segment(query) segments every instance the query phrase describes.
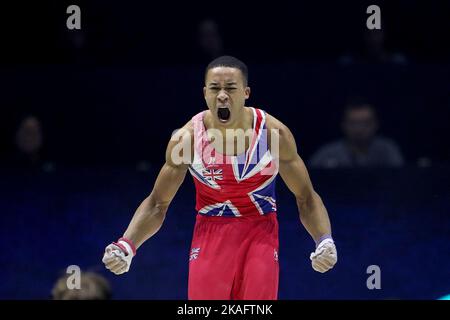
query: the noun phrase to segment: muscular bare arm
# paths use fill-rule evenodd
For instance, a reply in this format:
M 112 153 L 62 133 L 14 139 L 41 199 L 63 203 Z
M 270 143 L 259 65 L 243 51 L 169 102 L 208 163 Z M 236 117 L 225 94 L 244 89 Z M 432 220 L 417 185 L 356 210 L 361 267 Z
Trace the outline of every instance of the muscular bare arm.
M 271 150 L 279 160 L 279 173 L 291 192 L 294 194 L 299 211 L 299 217 L 301 222 L 313 239 L 317 245 L 316 252 L 312 253 L 311 257 L 313 268 L 317 271 L 324 272 L 333 267 L 337 260 L 336 249 L 331 238 L 331 227 L 329 217 L 326 209 L 321 198 L 314 189 L 307 170 L 303 161 L 298 154 L 294 137 L 288 128 L 278 120 L 268 114 L 267 119 L 267 128 L 277 130 L 270 134 L 278 138 L 278 155 L 276 150 Z
M 138 249 L 142 244 L 159 230 L 163 223 L 169 205 L 185 177 L 187 169 L 179 166 L 174 166 L 169 163 L 165 163 L 160 171 L 155 183 L 153 190 L 147 198 L 145 198 L 137 209 L 129 225 L 123 236 L 133 242 Z
M 145 198 L 137 209 L 131 221 L 122 238 L 116 243 L 112 243 L 106 247 L 104 256 L 102 261 L 109 270 L 118 275 L 128 271 L 135 251 L 138 248 L 148 239 L 158 232 L 164 221 L 167 210 L 169 206 L 185 177 L 191 158 L 193 146 L 193 130 L 191 122 L 189 122 L 171 138 L 166 151 L 166 161 L 159 173 L 152 191 L 149 196 Z
M 191 148 L 191 143 L 192 134 L 189 122 L 171 140 L 168 145 L 166 152 L 166 161 L 159 173 L 151 193 L 140 205 L 137 209 L 127 229 L 123 236 L 133 242 L 137 248 L 149 238 L 155 234 L 159 230 L 163 223 L 168 208 L 171 202 L 182 183 L 185 177 L 188 167 L 188 163 L 180 163 L 173 156 L 183 156 L 182 149 L 180 154 L 174 154 L 175 149 L 181 142 L 187 148 Z
M 331 227 L 327 211 L 320 197 L 314 189 L 307 170 L 303 161 L 298 154 L 294 137 L 288 128 L 274 117 L 268 116 L 268 128 L 278 129 L 279 147 L 279 170 L 281 177 L 295 197 L 299 211 L 299 216 L 302 223 L 314 240 L 317 241 L 322 236 L 326 234 L 331 234 Z

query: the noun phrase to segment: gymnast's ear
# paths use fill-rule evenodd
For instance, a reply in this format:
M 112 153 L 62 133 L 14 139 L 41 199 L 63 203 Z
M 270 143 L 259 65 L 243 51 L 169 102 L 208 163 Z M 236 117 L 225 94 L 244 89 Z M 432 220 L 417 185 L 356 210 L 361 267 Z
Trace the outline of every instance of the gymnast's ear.
M 250 97 L 251 89 L 251 88 L 247 86 L 246 88 L 245 86 L 244 93 L 245 95 L 245 99 L 248 99 Z

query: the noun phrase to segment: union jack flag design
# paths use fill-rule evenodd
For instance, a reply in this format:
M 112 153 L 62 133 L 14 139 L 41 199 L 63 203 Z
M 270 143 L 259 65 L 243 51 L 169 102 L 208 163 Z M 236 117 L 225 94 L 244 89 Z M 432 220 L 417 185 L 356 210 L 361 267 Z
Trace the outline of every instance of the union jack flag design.
M 208 180 L 211 181 L 217 180 L 221 180 L 223 179 L 222 172 L 224 170 L 220 169 L 206 169 L 204 170 L 203 171 L 203 177 Z
M 265 123 L 265 114 L 261 109 L 251 108 L 253 115 L 253 132 L 249 148 L 245 153 L 235 156 L 222 155 L 214 150 L 209 143 L 206 135 L 206 131 L 203 120 L 205 110 L 193 117 L 194 135 L 195 146 L 194 151 L 194 160 L 189 169 L 194 181 L 196 189 L 196 210 L 202 215 L 236 217 L 262 215 L 276 211 L 275 183 L 278 169 L 267 145 L 267 133 Z
M 190 258 L 189 260 L 191 261 L 197 259 L 200 252 L 200 248 L 192 248 L 190 254 Z

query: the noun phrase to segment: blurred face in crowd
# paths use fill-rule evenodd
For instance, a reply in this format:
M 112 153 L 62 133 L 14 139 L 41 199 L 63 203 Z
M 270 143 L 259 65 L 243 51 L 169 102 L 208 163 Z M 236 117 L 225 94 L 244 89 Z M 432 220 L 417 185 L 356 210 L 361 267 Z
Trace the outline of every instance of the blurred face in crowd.
M 36 117 L 30 116 L 22 121 L 17 131 L 16 136 L 16 144 L 18 149 L 22 152 L 28 154 L 32 154 L 38 152 L 41 148 L 43 140 L 41 125 L 39 121 Z
M 367 30 L 365 34 L 365 41 L 366 47 L 370 50 L 378 51 L 383 49 L 384 47 L 384 32 L 381 30 Z
M 206 75 L 204 91 L 204 95 L 207 105 L 213 116 L 214 122 L 219 125 L 228 127 L 237 123 L 243 115 L 244 110 L 245 100 L 249 98 L 250 93 L 250 89 L 247 85 L 242 73 L 238 68 L 224 67 L 216 67 L 209 70 Z
M 373 109 L 368 105 L 364 105 L 353 109 L 347 110 L 343 121 L 342 126 L 344 133 L 348 141 L 353 144 L 360 146 L 364 146 L 370 143 L 376 132 L 378 128 L 377 120 L 374 113 Z
M 54 300 L 106 300 L 110 299 L 111 294 L 111 290 L 109 282 L 105 278 L 98 274 L 91 272 L 82 272 L 80 280 L 80 289 L 74 290 L 70 290 L 67 286 L 68 276 L 66 275 L 58 279 L 54 286 L 52 290 L 52 296 Z
M 204 51 L 213 57 L 219 55 L 222 51 L 222 40 L 219 33 L 217 25 L 213 20 L 205 20 L 200 23 L 198 30 L 198 40 L 201 47 Z

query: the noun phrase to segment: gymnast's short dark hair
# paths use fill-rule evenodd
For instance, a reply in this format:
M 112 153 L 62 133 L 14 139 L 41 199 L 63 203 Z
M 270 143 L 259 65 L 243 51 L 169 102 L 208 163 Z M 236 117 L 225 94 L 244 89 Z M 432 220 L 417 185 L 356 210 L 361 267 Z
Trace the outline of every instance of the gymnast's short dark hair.
M 243 76 L 244 84 L 246 86 L 248 82 L 248 69 L 245 63 L 238 59 L 232 56 L 228 56 L 224 55 L 226 56 L 221 56 L 215 59 L 209 63 L 205 71 L 205 77 L 206 79 L 206 75 L 209 70 L 218 67 L 226 67 L 235 68 L 240 70 Z

